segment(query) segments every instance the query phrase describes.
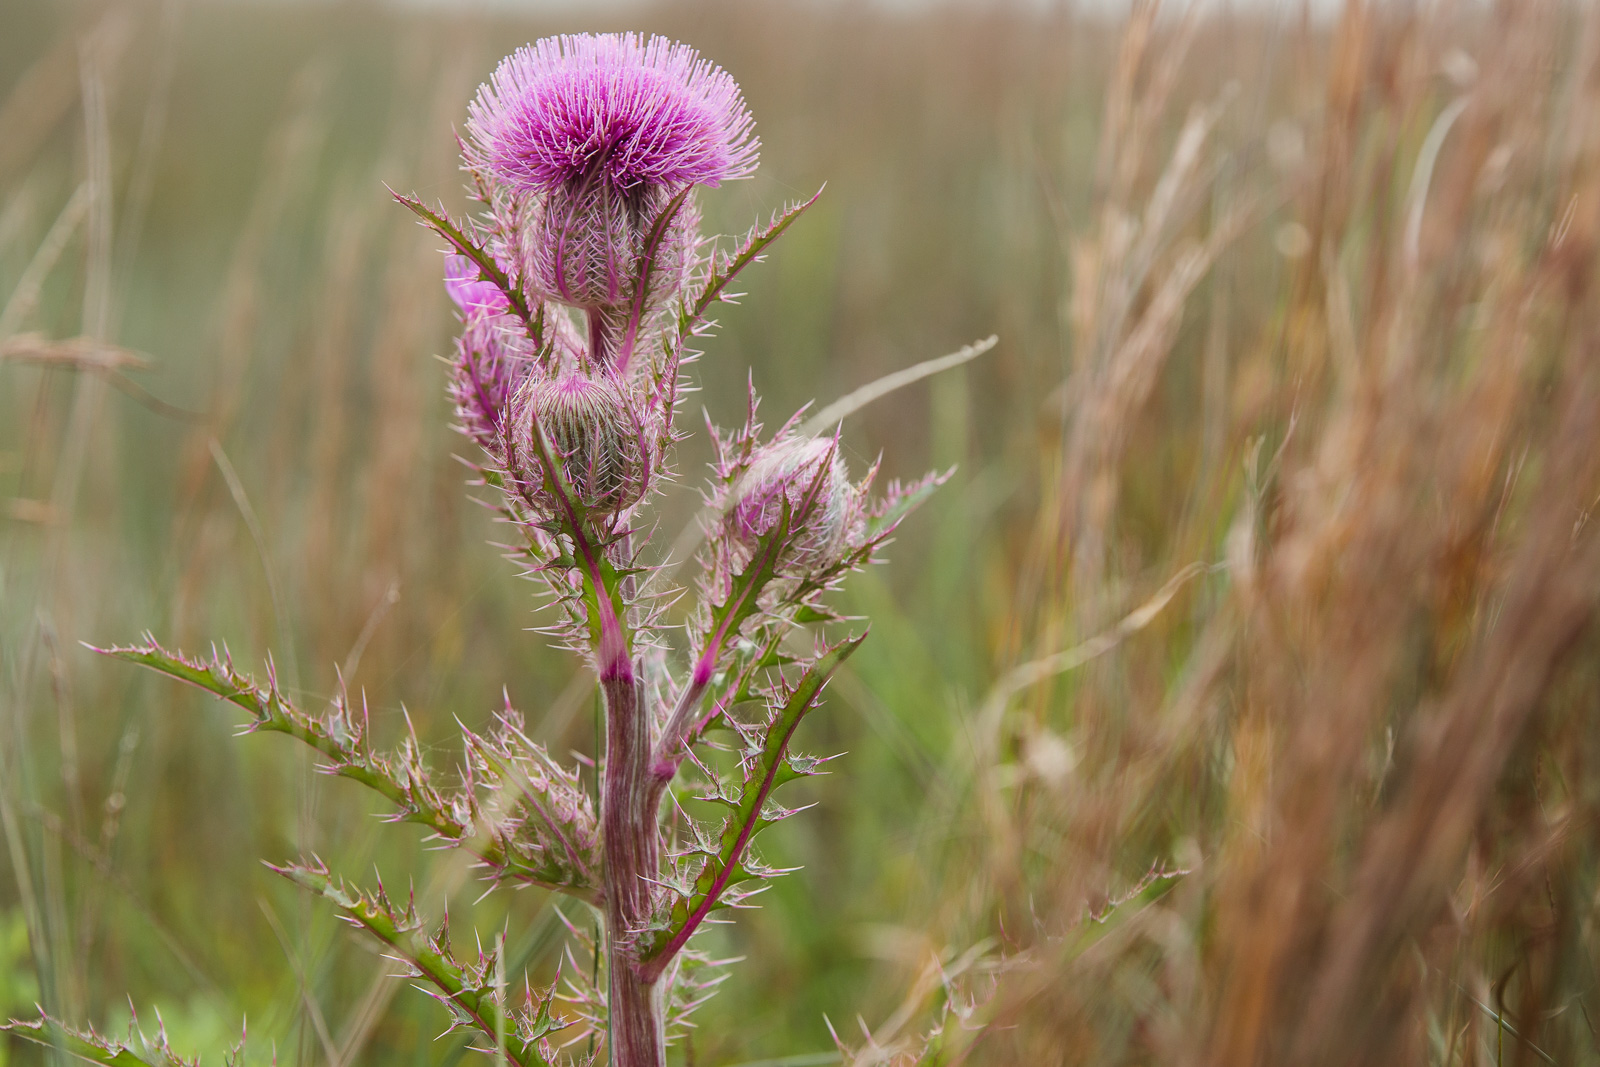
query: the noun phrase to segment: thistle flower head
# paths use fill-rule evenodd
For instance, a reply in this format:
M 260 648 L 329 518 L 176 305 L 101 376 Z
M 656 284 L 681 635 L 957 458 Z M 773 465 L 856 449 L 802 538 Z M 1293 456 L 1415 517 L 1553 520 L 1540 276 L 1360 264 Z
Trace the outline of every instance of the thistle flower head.
M 530 443 L 537 427 L 555 453 L 577 505 L 588 512 L 617 512 L 632 505 L 642 497 L 649 471 L 646 436 L 621 389 L 607 378 L 591 378 L 579 373 L 569 373 L 551 379 L 529 379 L 519 400 L 519 435 Z M 541 472 L 523 472 L 540 495 L 549 495 Z
M 550 37 L 518 50 L 504 60 L 469 108 L 469 130 L 489 172 L 502 183 L 525 193 L 547 193 L 599 180 L 625 194 L 644 186 L 716 185 L 722 181 L 749 176 L 756 168 L 759 143 L 752 135 L 752 121 L 736 82 L 723 70 L 700 57 L 694 49 L 656 35 L 644 41 L 634 33 Z
M 792 522 L 784 557 L 802 569 L 818 565 L 835 555 L 849 528 L 855 493 L 849 481 L 847 469 L 834 440 L 794 434 L 776 440 L 758 452 L 733 489 L 734 496 L 725 513 L 724 525 L 731 539 L 750 550 L 779 524 L 786 501 Z
M 501 224 L 510 237 L 520 275 L 529 289 L 545 298 L 591 310 L 616 309 L 636 295 L 649 269 L 647 311 L 657 310 L 685 279 L 697 244 L 698 214 L 690 198 L 674 199 L 687 189 L 751 175 L 758 159 L 751 118 L 734 79 L 690 48 L 662 37 L 610 34 L 564 36 L 540 40 L 505 58 L 469 108 L 467 163 L 490 187 Z M 649 247 L 648 235 L 670 203 L 673 211 L 656 245 Z

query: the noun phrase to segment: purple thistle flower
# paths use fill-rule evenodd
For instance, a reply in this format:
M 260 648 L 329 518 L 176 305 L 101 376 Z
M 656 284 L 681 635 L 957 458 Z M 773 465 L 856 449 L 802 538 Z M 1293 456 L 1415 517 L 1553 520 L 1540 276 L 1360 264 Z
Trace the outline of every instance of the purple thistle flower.
M 694 49 L 656 35 L 643 42 L 635 33 L 547 37 L 505 58 L 469 108 L 469 129 L 484 157 L 483 162 L 498 180 L 524 193 L 546 193 L 600 179 L 617 192 L 630 193 L 642 186 L 714 185 L 754 173 L 760 144 L 752 134 L 753 121 L 732 76 L 699 56 Z
M 468 164 L 495 190 L 496 209 L 528 288 L 544 297 L 606 314 L 593 329 L 596 362 L 608 358 L 607 328 L 652 270 L 647 293 L 622 328 L 633 337 L 643 327 L 640 317 L 658 309 L 685 281 L 697 246 L 698 212 L 691 200 L 678 203 L 657 247 L 648 247 L 650 230 L 679 193 L 693 187 L 751 175 L 756 167 L 758 144 L 738 86 L 727 73 L 700 58 L 695 50 L 660 37 L 614 35 L 549 37 L 520 50 L 503 61 L 469 108 Z

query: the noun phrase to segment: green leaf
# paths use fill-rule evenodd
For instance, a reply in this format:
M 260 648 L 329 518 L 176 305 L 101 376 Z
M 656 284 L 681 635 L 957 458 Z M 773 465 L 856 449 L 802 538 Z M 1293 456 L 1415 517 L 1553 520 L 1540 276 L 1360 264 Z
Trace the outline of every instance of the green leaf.
M 767 226 L 753 229 L 738 250 L 724 260 L 720 269 L 714 265 L 706 284 L 692 306 L 686 305 L 680 312 L 679 332 L 680 340 L 687 337 L 702 320 L 705 313 L 712 303 L 723 297 L 727 286 L 738 273 L 751 263 L 760 258 L 766 248 L 787 230 L 798 217 L 819 199 L 824 190 L 819 188 L 818 192 L 806 201 L 795 204 L 773 217 Z
M 11 1033 L 25 1040 L 60 1050 L 79 1059 L 109 1067 L 198 1067 L 198 1058 L 186 1060 L 171 1049 L 162 1026 L 154 1038 L 148 1037 L 133 1022 L 126 1043 L 102 1036 L 92 1029 L 80 1030 L 68 1026 L 42 1013 L 38 1020 L 26 1021 L 14 1020 L 0 1027 L 0 1033 Z M 239 1063 L 242 1041 L 226 1059 L 229 1065 Z
M 507 1057 L 519 1067 L 549 1067 L 545 1038 L 565 1026 L 550 1013 L 552 995 L 545 995 L 530 1012 L 504 1011 L 504 991 L 494 988 L 494 958 L 485 955 L 475 967 L 463 967 L 449 951 L 447 927 L 430 936 L 423 932 L 423 925 L 411 906 L 404 912 L 397 911 L 381 888 L 375 893 L 364 892 L 332 877 L 324 867 L 297 864 L 270 868 L 309 891 L 335 904 L 349 922 L 364 928 L 386 944 L 421 977 L 437 988 L 459 1022 L 471 1025 L 493 1042 L 505 1034 Z
M 688 895 L 675 901 L 664 927 L 652 932 L 641 945 L 639 970 L 648 979 L 660 974 L 712 910 L 718 908 L 727 889 L 754 876 L 744 864 L 751 839 L 767 824 L 762 815 L 766 802 L 788 771 L 785 760 L 788 745 L 802 718 L 816 705 L 824 686 L 841 664 L 861 645 L 865 633 L 831 648 L 809 666 L 768 723 L 759 748 L 741 761 L 744 783 L 719 836 L 716 855 L 706 858 Z
M 441 211 L 434 211 L 418 200 L 400 193 L 390 188 L 390 192 L 394 199 L 417 215 L 459 253 L 470 259 L 479 270 L 481 278 L 494 284 L 506 297 L 514 313 L 523 321 L 537 347 L 542 346 L 543 318 L 543 305 L 536 316 L 531 311 L 525 296 L 501 268 L 493 255 L 470 238 L 465 231 Z
M 344 699 L 336 700 L 327 714 L 313 717 L 295 706 L 280 690 L 270 664 L 266 686 L 233 667 L 231 659 L 214 654 L 208 663 L 165 649 L 148 636 L 143 645 L 93 650 L 146 667 L 197 687 L 245 709 L 252 716 L 246 730 L 286 733 L 328 757 L 328 772 L 365 784 L 395 806 L 400 820 L 424 826 L 440 838 L 474 853 L 501 876 L 567 893 L 585 901 L 594 900 L 594 888 L 579 869 L 565 862 L 566 848 L 563 842 L 537 839 L 525 843 L 511 840 L 492 825 L 482 826 L 457 814 L 458 808 L 429 783 L 429 773 L 412 742 L 393 755 L 376 754 L 366 745 L 366 727 L 351 715 Z M 529 846 L 538 854 L 530 861 Z
M 767 533 L 761 536 L 742 570 L 733 576 L 727 595 L 711 609 L 711 623 L 699 658 L 720 659 L 722 647 L 737 635 L 742 624 L 760 610 L 760 598 L 763 591 L 777 576 L 792 530 L 807 523 L 819 504 L 830 465 L 822 462 L 798 503 L 791 507 L 787 493 L 781 494 L 779 519 Z
M 531 421 L 531 441 L 545 478 L 544 487 L 556 500 L 554 519 L 557 527 L 572 543 L 574 565 L 581 577 L 590 646 L 595 652 L 602 679 L 612 661 L 625 660 L 631 663 L 631 642 L 626 623 L 626 609 L 622 588 L 622 574 L 606 552 L 606 545 L 591 527 L 588 513 L 580 506 L 554 449 L 538 420 Z
M 719 657 L 722 647 L 737 635 L 742 624 L 759 610 L 761 593 L 778 575 L 778 569 L 793 520 L 792 510 L 785 495 L 778 520 L 766 534 L 761 536 L 743 568 L 732 577 L 727 594 L 711 608 L 709 626 L 701 656 Z

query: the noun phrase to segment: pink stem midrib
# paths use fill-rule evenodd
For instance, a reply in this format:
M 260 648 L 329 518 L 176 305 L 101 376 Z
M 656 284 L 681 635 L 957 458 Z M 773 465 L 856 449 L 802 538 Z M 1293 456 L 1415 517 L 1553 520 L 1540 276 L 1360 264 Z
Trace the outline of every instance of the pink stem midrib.
M 738 616 L 748 598 L 757 591 L 748 586 L 722 622 L 708 637 L 704 650 L 696 662 L 689 681 L 671 714 L 650 768 L 657 799 L 674 776 L 686 754 L 691 740 L 684 732 L 708 687 L 730 629 L 730 622 Z M 764 567 L 780 550 L 775 540 L 767 549 L 768 556 L 759 564 Z
M 652 983 L 687 942 L 717 902 L 728 883 L 732 871 L 739 863 L 760 819 L 761 811 L 774 786 L 774 780 L 789 742 L 803 717 L 803 713 L 795 715 L 774 751 L 777 755 L 767 767 L 749 817 L 741 827 L 727 862 L 713 880 L 701 904 L 689 915 L 676 935 L 658 952 L 638 965 L 637 969 L 641 976 Z

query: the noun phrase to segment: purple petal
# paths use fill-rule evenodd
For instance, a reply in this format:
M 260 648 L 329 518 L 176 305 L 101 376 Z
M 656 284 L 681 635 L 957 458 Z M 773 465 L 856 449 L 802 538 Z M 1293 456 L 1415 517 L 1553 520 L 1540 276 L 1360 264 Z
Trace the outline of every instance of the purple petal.
M 644 41 L 636 34 L 582 35 L 545 38 L 505 58 L 469 108 L 469 129 L 489 169 L 504 183 L 526 192 L 545 192 L 599 175 L 619 191 L 631 192 L 641 185 L 715 185 L 724 180 L 748 177 L 756 168 L 759 142 L 753 135 L 753 122 L 734 79 L 690 48 L 656 35 Z

